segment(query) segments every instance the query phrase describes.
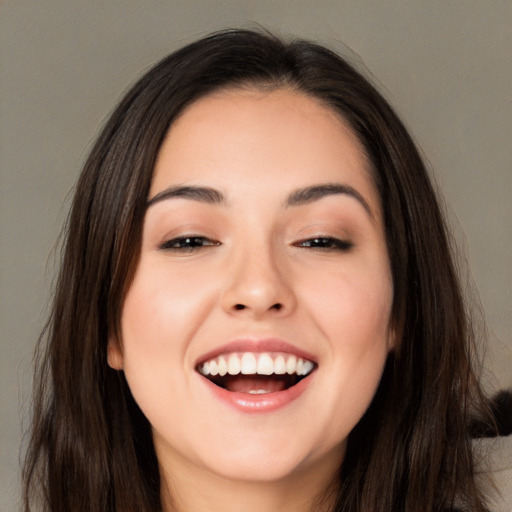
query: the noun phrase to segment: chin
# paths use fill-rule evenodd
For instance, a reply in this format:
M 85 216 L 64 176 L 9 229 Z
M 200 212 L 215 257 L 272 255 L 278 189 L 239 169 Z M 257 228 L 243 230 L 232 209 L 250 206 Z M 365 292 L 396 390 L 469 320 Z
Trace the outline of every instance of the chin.
M 337 470 L 341 464 L 345 450 L 345 441 L 327 451 L 319 453 L 304 452 L 304 444 L 299 442 L 296 450 L 284 450 L 282 441 L 279 448 L 269 449 L 253 443 L 251 448 L 243 450 L 232 450 L 231 455 L 219 454 L 215 457 L 203 457 L 202 464 L 207 471 L 224 479 L 250 483 L 264 483 L 277 482 L 296 477 L 303 473 L 314 471 L 315 467 L 332 468 L 333 472 Z

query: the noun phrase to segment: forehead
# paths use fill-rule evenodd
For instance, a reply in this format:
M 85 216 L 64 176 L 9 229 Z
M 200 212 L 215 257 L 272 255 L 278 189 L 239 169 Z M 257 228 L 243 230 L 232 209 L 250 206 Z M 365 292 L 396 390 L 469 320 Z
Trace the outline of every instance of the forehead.
M 345 181 L 372 196 L 376 195 L 369 160 L 359 140 L 349 125 L 339 114 L 315 98 L 291 89 L 264 90 L 253 88 L 220 90 L 190 104 L 173 123 L 160 150 L 155 168 L 150 195 L 154 195 L 171 183 L 207 183 L 222 188 L 236 185 L 238 179 L 252 181 L 253 191 L 257 185 L 273 180 L 291 188 L 311 185 L 316 182 L 330 182 Z

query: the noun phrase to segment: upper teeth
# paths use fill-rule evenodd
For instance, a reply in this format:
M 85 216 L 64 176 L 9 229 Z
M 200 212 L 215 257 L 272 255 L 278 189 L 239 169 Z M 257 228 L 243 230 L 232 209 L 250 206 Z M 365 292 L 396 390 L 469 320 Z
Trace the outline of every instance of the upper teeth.
M 245 353 L 233 353 L 216 357 L 200 364 L 198 369 L 202 375 L 209 376 L 221 375 L 220 376 L 241 374 L 246 375 L 273 375 L 296 374 L 300 376 L 304 376 L 308 374 L 314 369 L 314 362 L 290 354 L 282 353 L 257 353 L 247 352 Z

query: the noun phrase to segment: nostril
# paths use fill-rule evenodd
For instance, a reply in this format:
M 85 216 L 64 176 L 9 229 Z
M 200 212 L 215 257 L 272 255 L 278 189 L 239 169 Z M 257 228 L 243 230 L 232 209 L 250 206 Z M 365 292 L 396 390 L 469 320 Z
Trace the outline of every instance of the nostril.
M 275 303 L 268 309 L 279 311 L 283 308 L 283 305 L 280 303 Z M 247 306 L 243 304 L 238 303 L 233 306 L 235 310 L 239 311 L 244 310 L 248 307 Z

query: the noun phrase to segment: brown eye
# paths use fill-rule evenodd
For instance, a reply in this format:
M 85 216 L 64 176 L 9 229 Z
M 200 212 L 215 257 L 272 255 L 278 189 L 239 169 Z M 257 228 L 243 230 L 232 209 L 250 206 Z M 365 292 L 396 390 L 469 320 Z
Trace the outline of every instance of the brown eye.
M 160 245 L 160 249 L 165 250 L 177 251 L 190 252 L 199 250 L 203 248 L 213 246 L 217 246 L 221 244 L 206 237 L 198 236 L 183 236 L 181 237 L 177 237 L 170 240 L 166 241 Z
M 351 242 L 330 237 L 317 237 L 298 242 L 294 244 L 298 247 L 302 247 L 323 250 L 333 250 L 346 251 L 350 249 L 353 245 Z

